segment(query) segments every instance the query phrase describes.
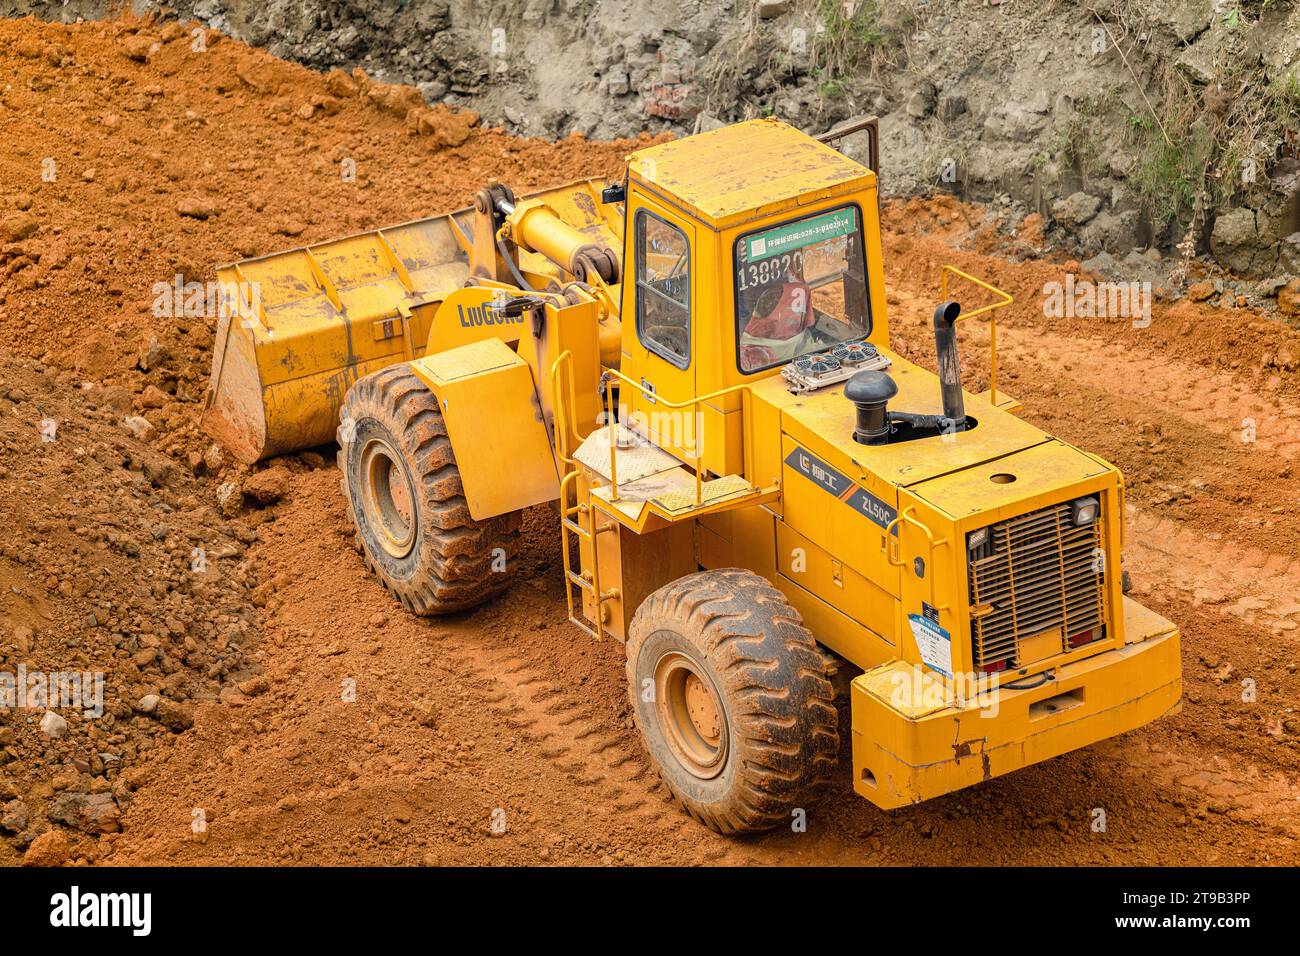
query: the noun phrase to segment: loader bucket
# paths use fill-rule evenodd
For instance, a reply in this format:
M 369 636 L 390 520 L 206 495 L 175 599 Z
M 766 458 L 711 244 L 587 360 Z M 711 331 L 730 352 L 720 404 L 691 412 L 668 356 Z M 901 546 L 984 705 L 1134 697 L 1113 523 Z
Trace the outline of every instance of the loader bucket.
M 214 344 L 213 367 L 203 419 L 203 428 L 245 463 L 335 440 L 339 408 L 348 389 L 358 378 L 391 364 L 419 357 L 423 352 L 433 312 L 446 296 L 464 285 L 469 272 L 468 259 L 452 220 L 465 211 L 219 267 L 222 302 Z
M 386 366 L 423 356 L 438 305 L 470 278 L 476 232 L 474 210 L 463 210 L 217 268 L 222 300 L 214 345 L 212 372 L 202 422 L 204 429 L 244 463 L 333 441 L 344 396 L 354 381 Z M 545 198 L 581 230 L 616 248 L 621 240 L 621 218 L 611 208 L 598 206 L 602 181 L 590 179 L 524 196 Z M 542 281 L 564 278 L 561 270 L 538 255 L 522 253 L 522 268 Z M 477 255 L 497 260 L 490 234 Z

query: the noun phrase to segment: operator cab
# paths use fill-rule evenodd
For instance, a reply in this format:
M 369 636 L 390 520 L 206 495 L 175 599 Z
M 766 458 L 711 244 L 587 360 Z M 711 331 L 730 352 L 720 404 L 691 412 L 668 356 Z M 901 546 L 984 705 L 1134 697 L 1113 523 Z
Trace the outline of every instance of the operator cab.
M 783 123 L 765 118 L 638 150 L 629 160 L 624 258 L 622 371 L 642 387 L 626 389 L 619 402 L 642 421 L 664 420 L 671 408 L 700 399 L 700 426 L 676 429 L 693 435 L 688 447 L 665 429 L 649 427 L 653 441 L 688 459 L 695 454 L 695 432 L 702 430 L 709 446 L 708 468 L 718 475 L 740 471 L 742 398 L 737 388 L 777 374 L 789 378 L 801 369 L 821 386 L 845 380 L 859 368 L 879 367 L 875 349 L 889 344 L 881 263 L 875 173 L 836 150 Z
M 846 205 L 745 234 L 735 244 L 735 300 L 738 369 L 744 374 L 758 372 L 847 343 L 866 341 L 871 331 L 870 306 L 866 293 L 866 269 L 860 217 L 856 206 Z

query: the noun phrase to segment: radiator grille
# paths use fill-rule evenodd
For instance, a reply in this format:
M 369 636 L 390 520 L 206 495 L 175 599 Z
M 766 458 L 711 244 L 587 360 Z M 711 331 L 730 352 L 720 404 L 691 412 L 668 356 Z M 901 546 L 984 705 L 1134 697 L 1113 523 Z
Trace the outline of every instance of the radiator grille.
M 987 540 L 968 553 L 973 652 L 977 668 L 1020 667 L 1104 638 L 1105 612 L 1104 562 L 1098 559 L 1102 545 L 1102 517 L 1086 526 L 1074 525 L 1069 501 L 991 525 Z

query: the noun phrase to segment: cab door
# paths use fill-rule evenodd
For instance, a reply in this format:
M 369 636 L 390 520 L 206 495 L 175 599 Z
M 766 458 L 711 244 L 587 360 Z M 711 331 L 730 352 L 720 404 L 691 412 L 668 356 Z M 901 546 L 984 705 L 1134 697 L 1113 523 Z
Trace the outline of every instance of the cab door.
M 655 443 L 684 459 L 694 458 L 698 441 L 695 415 L 690 407 L 679 409 L 665 407 L 665 403 L 685 403 L 696 396 L 697 315 L 700 305 L 694 280 L 698 261 L 694 223 L 633 193 L 624 262 L 631 265 L 623 286 L 623 371 L 643 388 L 622 387 L 620 403 Z

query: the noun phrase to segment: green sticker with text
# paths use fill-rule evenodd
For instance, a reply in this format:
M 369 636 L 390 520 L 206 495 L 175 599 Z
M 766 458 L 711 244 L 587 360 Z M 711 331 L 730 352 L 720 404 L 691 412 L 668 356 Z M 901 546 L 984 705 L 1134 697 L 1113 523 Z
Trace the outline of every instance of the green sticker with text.
M 848 235 L 856 231 L 856 218 L 852 210 L 842 209 L 779 226 L 746 238 L 746 261 L 751 262 L 829 239 Z

